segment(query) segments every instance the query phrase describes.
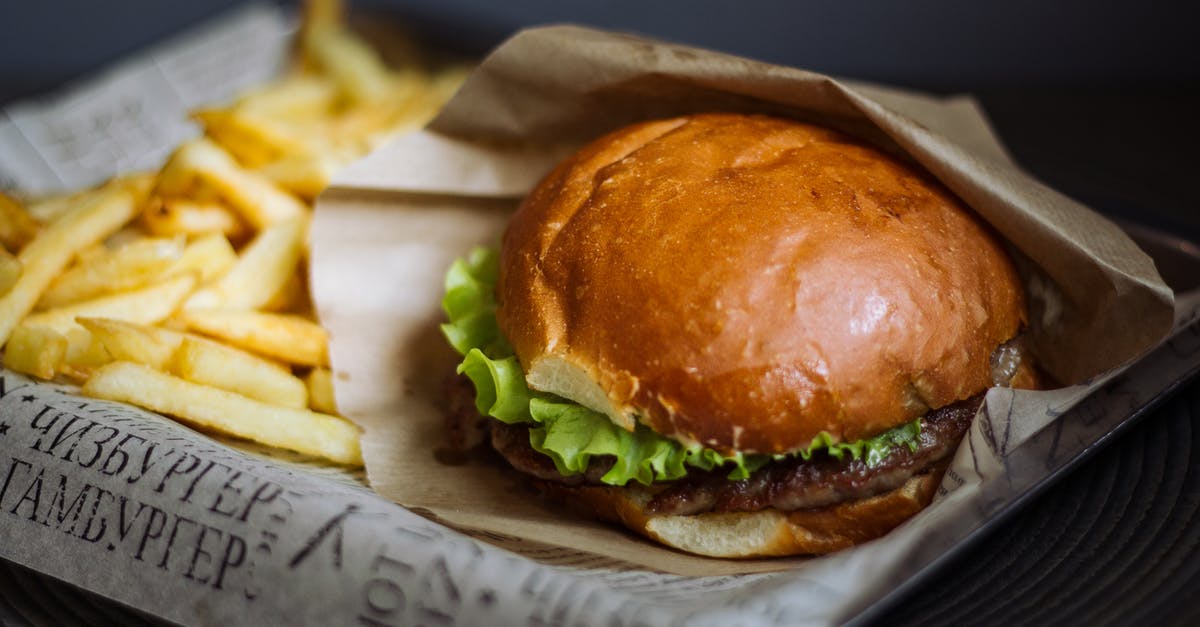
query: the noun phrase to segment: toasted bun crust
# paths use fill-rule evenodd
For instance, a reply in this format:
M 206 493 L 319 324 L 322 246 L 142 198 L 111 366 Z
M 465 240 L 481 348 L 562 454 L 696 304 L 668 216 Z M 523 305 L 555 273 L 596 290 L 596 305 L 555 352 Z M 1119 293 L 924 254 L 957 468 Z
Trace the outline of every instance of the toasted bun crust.
M 944 463 L 931 472 L 915 476 L 899 488 L 876 496 L 822 508 L 784 512 L 772 508 L 751 512 L 729 512 L 682 516 L 648 516 L 644 510 L 649 494 L 637 488 L 585 486 L 569 486 L 539 480 L 537 487 L 550 497 L 602 520 L 621 524 L 642 535 L 670 547 L 694 554 L 723 558 L 741 558 L 823 554 L 847 548 L 882 536 L 927 506 L 932 499 L 946 467 Z
M 761 116 L 706 114 L 637 124 L 609 134 L 579 151 L 545 178 L 518 209 L 503 239 L 497 318 L 535 388 L 554 392 L 603 412 L 629 429 L 636 417 L 664 436 L 728 451 L 783 453 L 806 447 L 821 430 L 846 441 L 867 437 L 987 388 L 991 352 L 1016 334 L 1026 315 L 1019 277 L 998 240 L 954 196 L 925 174 L 845 135 L 797 122 Z

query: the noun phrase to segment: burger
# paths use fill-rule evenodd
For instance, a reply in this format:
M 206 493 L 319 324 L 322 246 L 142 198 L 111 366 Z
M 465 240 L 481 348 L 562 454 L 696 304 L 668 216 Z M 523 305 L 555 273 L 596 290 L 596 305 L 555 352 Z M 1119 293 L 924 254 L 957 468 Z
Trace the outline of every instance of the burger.
M 1037 371 L 1021 340 L 1027 317 L 1021 281 L 1003 242 L 959 200 L 922 170 L 840 132 L 787 119 L 758 115 L 709 113 L 636 123 L 598 138 L 554 168 L 519 205 L 497 250 L 479 249 L 454 264 L 447 277 L 445 336 L 464 357 L 457 370 L 465 383 L 454 387 L 450 430 L 464 444 L 477 426 L 488 443 L 541 494 L 592 517 L 621 524 L 669 547 L 706 556 L 741 557 L 828 553 L 883 535 L 927 505 L 989 386 L 1035 386 Z

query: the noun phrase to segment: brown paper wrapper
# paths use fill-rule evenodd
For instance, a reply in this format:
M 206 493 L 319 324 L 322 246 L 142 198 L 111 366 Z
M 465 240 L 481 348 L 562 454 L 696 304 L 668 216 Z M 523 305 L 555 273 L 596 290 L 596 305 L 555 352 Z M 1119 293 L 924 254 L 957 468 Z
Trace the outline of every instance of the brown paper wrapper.
M 781 115 L 835 127 L 921 165 L 962 198 L 1010 243 L 1031 297 L 1030 337 L 1040 363 L 1059 382 L 1075 383 L 1133 359 L 1157 343 L 1172 326 L 1172 293 L 1158 276 L 1152 261 L 1109 221 L 1029 177 L 1011 162 L 971 99 L 943 99 L 867 85 L 697 49 L 561 25 L 521 32 L 490 55 L 426 131 L 401 138 L 344 171 L 319 201 L 313 233 L 313 280 L 319 315 L 333 335 L 331 351 L 340 408 L 364 428 L 363 447 L 369 481 L 378 493 L 425 515 L 508 546 L 552 545 L 666 572 L 711 575 L 784 569 L 797 560 L 717 560 L 681 554 L 545 504 L 494 455 L 457 456 L 446 450 L 443 429 L 445 381 L 458 359 L 440 336 L 442 280 L 449 263 L 476 244 L 495 244 L 516 201 L 563 156 L 599 134 L 638 120 L 705 111 L 738 111 Z

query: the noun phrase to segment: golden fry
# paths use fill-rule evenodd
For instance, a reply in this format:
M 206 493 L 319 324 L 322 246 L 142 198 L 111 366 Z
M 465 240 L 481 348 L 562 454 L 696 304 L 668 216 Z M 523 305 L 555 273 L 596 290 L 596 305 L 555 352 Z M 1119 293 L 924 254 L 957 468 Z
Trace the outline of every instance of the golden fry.
M 219 310 L 185 310 L 180 316 L 190 329 L 256 353 L 278 359 L 287 363 L 305 366 L 328 366 L 328 333 L 320 325 L 299 316 L 251 311 Z
M 112 319 L 79 317 L 76 322 L 89 331 L 92 337 L 103 346 L 113 360 L 136 362 L 160 370 L 166 370 L 185 337 L 185 333 L 153 326 Z
M 249 230 L 248 225 L 235 213 L 217 200 L 194 200 L 187 198 L 164 198 L 156 196 L 150 199 L 140 217 L 140 225 L 151 234 L 161 236 L 183 235 L 194 236 L 212 233 L 219 233 L 230 239 L 239 239 L 245 236 Z
M 7 368 L 48 380 L 54 378 L 66 354 L 68 344 L 65 336 L 49 328 L 27 324 L 21 324 L 14 329 L 6 345 L 4 364 Z
M 23 248 L 18 258 L 24 269 L 16 284 L 0 299 L 0 344 L 6 342 L 17 322 L 32 310 L 42 293 L 75 255 L 78 251 L 102 240 L 133 218 L 138 198 L 129 190 L 119 186 L 89 197 L 87 202 L 73 209 L 41 231 L 37 237 Z
M 236 264 L 216 282 L 197 291 L 185 304 L 186 309 L 210 308 L 219 309 L 256 309 L 268 303 L 283 287 L 294 274 L 303 253 L 307 228 L 307 219 L 298 219 L 281 222 L 265 229 L 246 246 Z
M 187 274 L 197 274 L 200 283 L 205 283 L 225 274 L 236 264 L 238 257 L 228 239 L 220 233 L 211 233 L 200 237 L 186 246 L 178 260 L 165 271 L 163 277 L 165 278 Z
M 392 135 L 423 126 L 436 112 L 436 105 L 423 106 L 419 99 L 399 98 L 395 100 L 384 100 L 360 106 L 333 121 L 329 133 L 341 139 L 343 145 L 349 142 L 364 154 Z
M 22 274 L 23 266 L 19 260 L 3 248 L 0 248 L 0 297 L 3 297 L 17 282 Z
M 261 309 L 266 311 L 296 313 L 302 313 L 310 309 L 310 299 L 306 284 L 301 272 L 294 272 L 284 285 Z
M 193 117 L 204 126 L 206 135 L 230 153 L 244 167 L 255 168 L 289 155 L 316 153 L 322 147 L 314 143 L 314 136 L 304 129 L 280 120 L 272 114 L 263 114 L 245 111 L 222 109 L 209 109 L 193 113 Z
M 272 125 L 268 120 L 266 124 L 256 125 L 246 122 L 247 114 L 240 115 L 229 109 L 202 109 L 191 112 L 191 117 L 203 127 L 205 136 L 226 150 L 243 166 L 254 168 L 278 158 L 284 151 L 277 149 L 274 144 L 282 138 L 274 137 Z
M 146 239 L 146 233 L 133 222 L 131 222 L 109 236 L 102 244 L 98 244 L 80 253 L 77 257 L 78 261 L 83 261 L 89 255 L 107 254 L 113 250 L 118 249 L 137 241 Z
M 305 42 L 305 51 L 316 65 L 327 73 L 337 84 L 343 95 L 351 102 L 359 104 L 384 100 L 390 91 L 391 74 L 376 51 L 362 40 L 344 28 L 334 27 L 316 27 L 309 32 Z
M 444 68 L 438 72 L 434 73 L 432 77 L 431 88 L 433 96 L 443 103 L 447 101 L 457 92 L 473 69 L 469 64 L 457 64 Z
M 308 401 L 308 392 L 305 383 L 280 364 L 239 349 L 209 340 L 186 336 L 173 358 L 171 371 L 184 379 L 234 392 L 251 398 L 283 407 L 306 408 Z
M 329 150 L 317 155 L 299 155 L 287 156 L 262 166 L 256 171 L 280 187 L 306 199 L 313 199 L 327 187 L 334 174 L 351 159 L 334 156 Z
M 135 404 L 211 429 L 351 465 L 362 465 L 358 428 L 337 417 L 326 330 L 304 316 L 313 309 L 304 276 L 310 204 L 339 170 L 392 135 L 425 125 L 462 80 L 463 73 L 456 70 L 430 74 L 412 64 L 398 70 L 388 69 L 379 54 L 345 26 L 343 0 L 308 0 L 299 38 L 301 69 L 243 95 L 228 106 L 198 110 L 192 116 L 204 127 L 205 137 L 181 144 L 158 173 L 122 176 L 94 189 L 22 204 L 0 194 L 0 341 L 8 367 L 42 378 L 69 377 L 81 381 L 86 394 Z
M 37 306 L 42 309 L 58 307 L 95 297 L 103 294 L 128 290 L 145 286 L 160 276 L 182 257 L 185 241 L 181 238 L 162 239 L 152 238 L 143 238 L 130 242 L 115 250 L 109 250 L 89 257 L 57 277 L 42 295 Z
M 136 204 L 140 205 L 144 201 L 151 191 L 156 181 L 156 174 L 148 172 L 143 172 L 139 173 L 127 174 L 114 178 L 104 186 L 122 189 L 130 193 L 134 196 Z
M 306 216 L 309 210 L 298 199 L 277 187 L 266 178 L 240 166 L 229 153 L 209 139 L 201 138 L 186 143 L 177 149 L 164 167 L 160 176 L 157 192 L 164 197 L 185 196 L 194 191 L 197 184 L 206 185 L 217 193 L 250 224 L 256 228 L 264 228 L 276 222 Z
M 303 5 L 300 38 L 303 53 L 308 44 L 308 39 L 313 31 L 322 29 L 339 28 L 345 23 L 345 9 L 343 0 L 307 0 Z
M 336 84 L 326 77 L 303 74 L 294 74 L 275 82 L 251 91 L 240 97 L 232 108 L 240 112 L 245 112 L 291 122 L 311 121 L 332 115 L 338 96 L 338 90 Z
M 19 252 L 36 235 L 40 228 L 38 222 L 32 217 L 18 200 L 0 191 L 0 246 L 12 252 Z
M 30 215 L 43 225 L 47 225 L 82 205 L 93 202 L 97 197 L 119 190 L 133 194 L 135 205 L 141 205 L 153 184 L 153 176 L 144 172 L 117 177 L 100 186 L 70 193 L 47 196 L 32 202 L 27 207 Z
M 66 335 L 67 341 L 66 354 L 60 367 L 60 373 L 81 382 L 86 380 L 95 369 L 114 360 L 102 343 L 90 333 L 82 328 L 71 329 Z
M 28 214 L 41 224 L 48 224 L 75 208 L 86 196 L 97 194 L 102 190 L 94 189 L 68 194 L 58 194 L 32 200 L 27 207 Z
M 305 378 L 308 389 L 309 407 L 315 411 L 335 415 L 339 414 L 336 405 L 332 373 L 330 369 L 322 367 L 316 367 L 311 370 Z
M 63 334 L 79 328 L 76 317 L 110 318 L 143 324 L 154 324 L 162 321 L 172 314 L 194 288 L 196 281 L 194 275 L 185 275 L 135 290 L 105 296 L 36 313 L 25 318 L 25 323 L 49 327 Z
M 88 396 L 130 403 L 158 412 L 174 416 L 196 425 L 273 446 L 325 458 L 341 464 L 358 466 L 362 463 L 358 428 L 343 419 L 302 409 L 277 407 L 220 389 L 190 382 L 141 365 L 127 362 L 115 362 L 97 370 L 81 389 Z

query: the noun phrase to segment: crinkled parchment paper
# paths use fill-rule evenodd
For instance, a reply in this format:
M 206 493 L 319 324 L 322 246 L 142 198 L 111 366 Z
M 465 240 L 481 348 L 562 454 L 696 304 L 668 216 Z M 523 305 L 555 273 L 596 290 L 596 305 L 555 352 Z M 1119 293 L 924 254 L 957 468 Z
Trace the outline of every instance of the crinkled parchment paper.
M 558 159 L 603 132 L 637 120 L 703 111 L 746 111 L 788 116 L 836 127 L 920 164 L 968 203 L 1011 244 L 1027 284 L 1031 306 L 1031 338 L 1041 364 L 1059 381 L 1076 385 L 1043 392 L 991 391 L 934 504 L 900 529 L 908 546 L 928 539 L 921 530 L 965 513 L 945 504 L 1003 478 L 1007 455 L 1104 381 L 1103 375 L 1152 348 L 1172 326 L 1173 300 L 1150 259 L 1110 222 L 1026 175 L 1009 160 L 970 98 L 945 99 L 840 81 L 826 76 L 696 49 L 573 27 L 549 27 L 521 32 L 488 57 L 426 131 L 396 140 L 344 172 L 319 202 L 313 234 L 313 287 L 322 321 L 330 329 L 339 406 L 365 429 L 364 452 L 370 485 L 382 495 L 448 525 L 478 532 L 501 544 L 513 538 L 594 553 L 656 570 L 690 575 L 742 573 L 812 565 L 803 559 L 726 561 L 687 556 L 543 504 L 519 478 L 491 456 L 464 461 L 443 451 L 443 384 L 457 360 L 440 336 L 442 280 L 449 263 L 476 244 L 497 243 L 509 211 Z M 852 550 L 842 562 L 874 571 L 904 554 L 893 546 L 885 556 L 876 542 Z

